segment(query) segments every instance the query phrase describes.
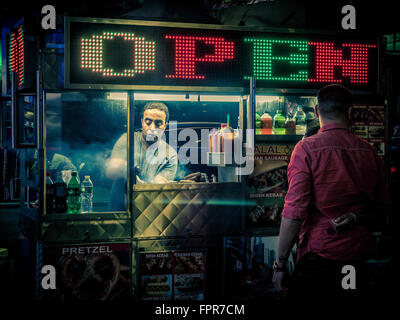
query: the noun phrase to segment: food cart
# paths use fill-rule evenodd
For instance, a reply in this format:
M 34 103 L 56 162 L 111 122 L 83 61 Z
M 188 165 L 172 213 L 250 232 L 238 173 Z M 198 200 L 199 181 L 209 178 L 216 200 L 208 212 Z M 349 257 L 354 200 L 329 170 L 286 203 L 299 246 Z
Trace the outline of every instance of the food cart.
M 64 52 L 44 50 L 40 54 L 42 63 L 37 74 L 35 98 L 38 122 L 36 142 L 39 186 L 36 199 L 20 202 L 36 212 L 36 294 L 38 299 L 106 300 L 131 298 L 147 300 L 197 300 L 227 296 L 241 299 L 265 292 L 269 288 L 272 263 L 275 257 L 280 218 L 287 186 L 286 168 L 295 144 L 303 137 L 304 133 L 286 125 L 287 118 L 294 117 L 301 105 L 311 122 L 318 88 L 333 82 L 342 83 L 355 92 L 357 104 L 353 126 L 355 130 L 379 145 L 383 157 L 386 153 L 385 134 L 385 107 L 380 97 L 378 59 L 380 39 L 370 35 L 313 33 L 297 30 L 270 29 L 166 22 L 66 17 L 64 33 Z M 188 151 L 198 150 L 193 161 L 179 163 L 175 180 L 164 184 L 138 183 L 135 168 L 134 133 L 141 130 L 141 110 L 148 101 L 161 101 L 169 107 L 170 124 L 166 131 L 166 140 L 175 147 L 179 156 Z M 81 180 L 89 174 L 93 182 L 93 211 L 80 214 L 61 214 L 46 212 L 46 172 L 53 174 L 62 169 L 56 162 L 66 163 L 65 157 L 73 164 Z M 126 133 L 127 166 L 120 195 L 126 194 L 123 210 L 110 210 L 112 182 L 106 175 L 106 168 L 116 141 Z M 244 131 L 235 153 L 240 151 L 248 161 L 254 161 L 254 170 L 246 174 L 239 174 L 247 162 L 229 161 L 227 152 L 215 151 L 209 144 L 209 131 L 214 128 L 219 129 L 222 122 Z M 56 267 L 59 286 L 55 291 L 41 289 L 41 266 L 50 264 Z M 59 67 L 59 55 L 64 55 L 65 72 L 62 80 L 51 81 L 51 71 Z M 186 175 L 200 171 L 202 179 L 192 183 L 182 182 Z M 198 134 L 194 144 L 189 145 L 185 129 Z M 278 110 L 284 119 L 281 127 L 275 126 Z M 14 98 L 19 95 L 14 74 Z M 362 118 L 365 112 L 378 118 Z M 242 283 L 249 284 L 253 291 L 243 288 Z

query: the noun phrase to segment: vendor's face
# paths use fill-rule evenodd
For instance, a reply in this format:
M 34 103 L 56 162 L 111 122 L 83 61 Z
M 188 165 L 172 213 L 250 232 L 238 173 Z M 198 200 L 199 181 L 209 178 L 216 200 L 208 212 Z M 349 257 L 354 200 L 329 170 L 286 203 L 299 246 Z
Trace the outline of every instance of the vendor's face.
M 167 125 L 166 120 L 166 116 L 165 112 L 158 109 L 148 109 L 143 112 L 142 127 L 144 136 L 147 142 L 150 144 L 159 140 L 162 136 L 165 130 Z

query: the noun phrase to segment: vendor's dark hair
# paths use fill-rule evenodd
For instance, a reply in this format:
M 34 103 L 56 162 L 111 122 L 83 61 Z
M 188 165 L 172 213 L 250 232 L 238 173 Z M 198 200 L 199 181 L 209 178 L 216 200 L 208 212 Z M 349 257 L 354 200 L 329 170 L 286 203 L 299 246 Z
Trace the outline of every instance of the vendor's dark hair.
M 157 109 L 161 111 L 165 112 L 166 116 L 166 124 L 169 120 L 169 112 L 168 108 L 164 103 L 160 102 L 150 102 L 146 104 L 143 109 L 143 114 L 146 110 L 153 109 Z
M 331 119 L 343 118 L 347 119 L 348 115 L 348 111 L 352 104 L 352 94 L 350 90 L 339 84 L 332 84 L 326 86 L 319 90 L 318 95 L 318 110 L 320 114 L 324 117 Z

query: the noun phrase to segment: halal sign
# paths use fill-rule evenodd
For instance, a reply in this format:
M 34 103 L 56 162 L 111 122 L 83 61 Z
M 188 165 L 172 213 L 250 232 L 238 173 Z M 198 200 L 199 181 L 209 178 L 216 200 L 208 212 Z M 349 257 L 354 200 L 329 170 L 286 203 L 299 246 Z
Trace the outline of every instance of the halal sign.
M 197 29 L 160 23 L 156 26 L 134 24 L 100 23 L 75 19 L 67 20 L 68 35 L 67 39 L 66 84 L 70 88 L 111 88 L 126 87 L 139 88 L 188 86 L 193 87 L 247 87 L 249 77 L 255 77 L 258 87 L 318 88 L 328 83 L 341 83 L 351 88 L 370 89 L 376 87 L 377 51 L 377 41 L 362 39 L 357 40 L 322 37 L 291 36 L 286 34 L 271 34 L 264 32 L 252 32 L 245 30 L 207 29 Z

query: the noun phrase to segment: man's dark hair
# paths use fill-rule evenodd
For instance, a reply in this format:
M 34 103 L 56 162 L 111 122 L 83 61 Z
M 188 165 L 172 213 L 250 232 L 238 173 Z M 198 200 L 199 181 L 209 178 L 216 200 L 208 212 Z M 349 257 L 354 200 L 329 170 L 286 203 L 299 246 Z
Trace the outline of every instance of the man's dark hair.
M 352 94 L 350 90 L 341 85 L 337 84 L 332 84 L 324 87 L 319 90 L 318 95 L 318 110 L 321 115 L 329 119 L 348 119 L 348 111 L 352 104 Z
M 166 116 L 166 124 L 169 120 L 169 112 L 168 108 L 164 103 L 160 102 L 150 102 L 146 104 L 143 109 L 143 114 L 146 110 L 153 109 L 157 109 L 164 112 Z

